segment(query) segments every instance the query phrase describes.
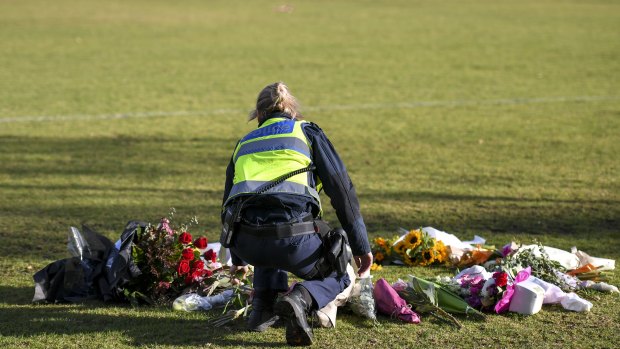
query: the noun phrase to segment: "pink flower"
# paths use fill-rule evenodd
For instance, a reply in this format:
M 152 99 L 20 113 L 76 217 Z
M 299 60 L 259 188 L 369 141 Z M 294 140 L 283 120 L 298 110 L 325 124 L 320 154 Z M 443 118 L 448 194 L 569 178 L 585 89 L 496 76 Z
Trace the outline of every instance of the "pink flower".
M 170 288 L 170 282 L 160 281 L 157 286 L 157 288 L 164 290 L 166 290 Z
M 170 227 L 169 225 L 170 221 L 166 218 L 161 218 L 160 225 L 160 229 L 164 231 L 169 235 L 173 235 L 174 233 L 174 232 Z
M 471 284 L 474 285 L 478 285 L 484 281 L 483 277 L 479 275 L 477 275 L 471 280 Z

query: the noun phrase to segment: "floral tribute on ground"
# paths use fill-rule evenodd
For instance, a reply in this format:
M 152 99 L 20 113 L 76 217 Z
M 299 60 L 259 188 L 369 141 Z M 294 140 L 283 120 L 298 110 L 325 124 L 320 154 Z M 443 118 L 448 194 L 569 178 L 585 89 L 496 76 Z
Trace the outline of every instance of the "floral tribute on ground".
M 398 281 L 392 286 L 418 313 L 427 314 L 460 327 L 458 321 L 446 314 L 465 314 L 483 318 L 481 312 L 504 313 L 508 311 L 531 315 L 539 311 L 543 304 L 559 304 L 567 310 L 583 312 L 591 310 L 592 304 L 575 293 L 586 288 L 609 292 L 618 293 L 618 288 L 605 283 L 608 273 L 615 268 L 615 260 L 592 257 L 575 248 L 569 252 L 537 244 L 524 246 L 512 242 L 498 249 L 491 246 L 484 246 L 484 239 L 477 236 L 473 241 L 475 245 L 461 241 L 453 235 L 429 227 L 410 231 L 400 230 L 401 235 L 391 239 L 379 238 L 374 239 L 373 250 L 376 260 L 373 270 L 381 270 L 381 266 L 389 263 L 411 266 L 443 265 L 461 270 L 454 276 L 436 277 L 430 281 L 410 275 L 411 282 Z
M 157 226 L 148 225 L 145 230 L 136 235 L 132 253 L 133 261 L 142 273 L 131 280 L 125 288 L 124 293 L 129 300 L 143 300 L 148 303 L 163 304 L 169 304 L 177 297 L 184 293 L 195 292 L 201 294 L 211 294 L 219 284 L 217 281 L 227 274 L 221 263 L 217 262 L 217 253 L 211 249 L 207 249 L 208 241 L 206 237 L 202 236 L 194 238 L 189 231 L 189 225 L 184 225 L 177 229 L 172 229 L 169 218 L 162 218 Z
M 396 236 L 391 239 L 386 239 L 380 237 L 373 240 L 373 253 L 376 264 L 375 271 L 379 266 L 391 263 L 402 264 L 410 266 L 424 266 L 442 264 L 448 262 L 448 252 L 446 247 L 442 241 L 430 237 L 426 232 L 421 229 L 408 230 L 400 229 L 402 236 Z
M 425 315 L 461 328 L 457 315 L 484 320 L 487 313 L 515 312 L 528 315 L 538 312 L 543 304 L 559 304 L 567 310 L 585 312 L 591 310 L 592 304 L 575 293 L 587 288 L 607 292 L 620 293 L 617 287 L 605 283 L 608 273 L 615 269 L 615 260 L 593 257 L 574 248 L 569 252 L 538 244 L 520 245 L 513 242 L 499 248 L 484 245 L 485 240 L 477 236 L 471 242 L 463 242 L 454 236 L 430 227 L 408 230 L 400 229 L 398 237 L 373 239 L 373 251 L 376 262 L 371 269 L 376 271 L 388 264 L 422 267 L 441 265 L 458 269 L 456 275 L 424 279 L 409 274 L 408 283 L 399 279 L 391 285 L 381 278 L 374 286 L 370 277 L 355 280 L 352 267 L 349 275 L 354 282 L 329 305 L 318 311 L 328 315 L 329 321 L 320 324 L 327 327 L 335 327 L 336 307 L 346 304 L 358 316 L 376 321 L 376 312 L 410 323 L 420 323 Z M 74 302 L 89 299 L 128 301 L 135 305 L 140 304 L 171 305 L 174 310 L 188 311 L 222 309 L 219 314 L 209 320 L 209 325 L 221 326 L 248 314 L 251 309 L 251 273 L 231 279 L 228 266 L 221 263 L 220 243 L 209 243 L 206 237 L 191 232 L 195 219 L 177 227 L 172 222 L 174 211 L 156 225 L 130 220 L 116 244 L 85 226 L 82 232 L 71 226 L 68 247 L 71 257 L 52 263 L 34 275 L 35 291 L 33 302 Z

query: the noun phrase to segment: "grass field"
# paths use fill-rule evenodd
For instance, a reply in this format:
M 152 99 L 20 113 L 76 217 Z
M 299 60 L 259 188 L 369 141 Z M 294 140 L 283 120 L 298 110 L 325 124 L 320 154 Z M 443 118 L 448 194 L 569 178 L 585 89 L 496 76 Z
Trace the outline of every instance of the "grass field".
M 115 240 L 129 219 L 156 220 L 174 206 L 182 220 L 195 214 L 210 239 L 216 240 L 225 169 L 236 141 L 255 126 L 244 121 L 261 87 L 283 79 L 303 104 L 306 118 L 321 125 L 340 153 L 357 188 L 370 237 L 392 236 L 398 227 L 434 226 L 468 240 L 476 234 L 499 246 L 511 240 L 529 243 L 535 239 L 563 250 L 575 246 L 595 256 L 620 259 L 620 3 L 613 1 L 290 1 L 58 1 L 1 0 L 0 13 L 0 345 L 8 348 L 93 347 L 275 347 L 284 345 L 283 330 L 273 329 L 259 335 L 242 332 L 241 325 L 221 331 L 206 327 L 206 320 L 214 314 L 178 314 L 162 308 L 141 308 L 95 303 L 72 305 L 31 305 L 33 290 L 32 274 L 52 261 L 66 257 L 67 228 L 85 223 Z M 459 332 L 425 317 L 421 325 L 405 325 L 383 317 L 376 328 L 347 313 L 340 317 L 337 330 L 315 329 L 316 347 L 396 348 L 437 347 L 615 347 L 620 339 L 620 298 L 612 295 L 585 293 L 595 306 L 590 313 L 571 313 L 550 305 L 536 316 L 492 316 L 484 323 L 463 319 L 464 328 Z M 450 275 L 451 269 L 387 267 L 374 275 L 394 281 L 407 275 Z M 334 211 L 326 209 L 327 220 L 336 221 Z M 612 284 L 620 285 L 620 274 L 614 274 Z

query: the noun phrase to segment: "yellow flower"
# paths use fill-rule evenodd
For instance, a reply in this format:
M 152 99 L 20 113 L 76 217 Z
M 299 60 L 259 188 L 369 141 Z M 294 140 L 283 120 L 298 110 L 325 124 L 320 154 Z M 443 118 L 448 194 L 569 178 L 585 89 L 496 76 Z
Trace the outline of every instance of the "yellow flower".
M 398 242 L 394 245 L 394 250 L 399 254 L 404 254 L 406 249 L 405 240 L 402 240 Z
M 406 255 L 405 257 L 404 255 L 404 263 L 409 266 L 413 266 L 415 265 L 415 261 L 410 257 Z
M 419 265 L 424 266 L 432 264 L 435 260 L 435 251 L 432 249 L 427 249 L 422 251 L 421 252 L 421 261 Z
M 434 253 L 436 262 L 441 263 L 446 262 L 448 258 L 447 254 L 447 249 L 443 242 L 441 241 L 436 241 L 435 246 L 434 244 L 435 255 Z
M 422 234 L 420 230 L 411 230 L 407 235 L 404 240 L 405 240 L 407 245 L 411 248 L 413 248 L 417 246 L 421 243 L 422 239 Z
M 370 269 L 372 271 L 378 271 L 382 270 L 382 266 L 375 263 L 373 263 Z
M 383 261 L 385 257 L 383 253 L 379 252 L 378 252 L 374 255 L 374 259 L 378 262 L 379 262 Z

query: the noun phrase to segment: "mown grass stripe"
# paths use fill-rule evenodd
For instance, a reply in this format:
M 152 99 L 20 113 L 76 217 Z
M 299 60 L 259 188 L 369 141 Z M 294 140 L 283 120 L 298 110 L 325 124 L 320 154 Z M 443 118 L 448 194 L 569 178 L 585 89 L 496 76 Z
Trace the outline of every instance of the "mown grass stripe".
M 620 96 L 560 96 L 556 97 L 514 98 L 483 100 L 442 100 L 363 104 L 351 104 L 316 106 L 307 106 L 303 109 L 307 111 L 365 110 L 380 109 L 409 109 L 425 107 L 454 107 L 484 105 L 516 105 L 548 103 L 589 102 L 612 101 L 620 100 Z M 192 116 L 201 116 L 242 113 L 247 110 L 231 108 L 224 108 L 220 109 L 187 111 L 161 111 L 131 112 L 107 114 L 46 115 L 38 116 L 17 116 L 0 118 L 0 123 L 33 122 L 46 122 L 80 120 L 96 120 L 157 117 Z

